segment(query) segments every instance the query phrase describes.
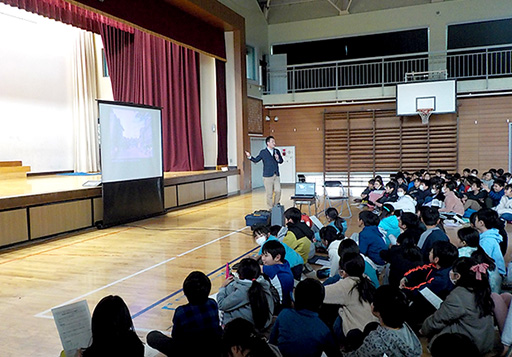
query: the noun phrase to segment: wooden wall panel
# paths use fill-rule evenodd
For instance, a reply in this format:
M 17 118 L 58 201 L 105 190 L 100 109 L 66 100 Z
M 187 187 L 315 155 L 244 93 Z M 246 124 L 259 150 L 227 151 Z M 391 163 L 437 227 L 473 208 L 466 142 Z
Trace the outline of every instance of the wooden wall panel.
M 89 199 L 77 201 L 67 202 L 34 207 L 29 208 L 31 238 L 33 239 L 92 226 L 92 201 Z
M 208 199 L 227 195 L 227 179 L 225 178 L 222 178 L 218 179 L 205 181 L 205 198 Z
M 204 182 L 194 182 L 196 183 L 182 184 L 178 185 L 178 204 L 183 205 L 204 200 L 205 199 L 204 192 Z
M 476 168 L 483 172 L 491 167 L 508 169 L 508 120 L 512 120 L 512 96 L 496 96 L 494 97 L 476 97 L 459 99 L 458 140 L 458 147 L 447 147 L 440 144 L 447 136 L 457 135 L 457 129 L 454 123 L 455 114 L 433 115 L 431 119 L 432 126 L 445 128 L 431 133 L 431 142 L 439 146 L 432 149 L 431 170 L 442 168 L 452 171 L 456 169 L 461 172 L 464 167 Z M 271 108 L 266 110 L 271 117 L 278 116 L 280 121 L 265 123 L 265 130 L 276 137 L 277 145 L 296 145 L 296 168 L 298 172 L 323 172 L 323 110 L 333 112 L 345 112 L 376 109 L 395 109 L 395 102 L 386 103 L 328 106 L 288 108 L 279 109 Z M 407 135 L 402 136 L 404 150 L 402 156 L 402 169 L 411 171 L 423 168 L 428 159 L 426 151 L 427 139 L 427 131 L 419 117 L 404 117 L 402 125 L 408 128 Z M 394 130 L 400 122 L 399 118 L 391 116 L 386 122 L 377 121 L 377 139 L 385 144 L 388 135 L 393 136 Z M 388 154 L 392 155 L 395 144 L 391 141 L 386 149 L 379 150 L 379 155 L 386 158 Z M 340 157 L 336 164 L 345 165 L 349 164 L 343 161 L 347 151 L 340 147 Z M 363 129 L 364 125 L 355 124 L 358 129 Z M 340 127 L 340 135 L 344 135 L 343 128 Z M 399 169 L 400 157 L 395 170 Z M 391 162 L 395 157 L 385 160 Z M 449 160 L 452 164 L 447 166 Z
M 497 168 L 502 167 L 506 172 L 508 169 L 508 124 L 507 120 L 512 120 L 512 96 L 498 96 L 492 97 L 464 98 L 459 100 L 459 119 L 460 133 L 459 156 L 459 168 L 460 173 L 465 167 L 476 168 L 482 173 L 492 167 Z
M 263 102 L 260 100 L 252 98 L 247 98 L 248 108 L 248 132 L 254 134 L 263 134 Z
M 177 200 L 177 189 L 175 185 L 171 186 L 168 186 L 164 187 L 164 208 L 167 209 L 175 207 L 178 205 Z
M 28 240 L 28 234 L 27 213 L 26 209 L 19 209 L 17 210 L 13 210 L 0 212 L 0 245 L 6 245 Z

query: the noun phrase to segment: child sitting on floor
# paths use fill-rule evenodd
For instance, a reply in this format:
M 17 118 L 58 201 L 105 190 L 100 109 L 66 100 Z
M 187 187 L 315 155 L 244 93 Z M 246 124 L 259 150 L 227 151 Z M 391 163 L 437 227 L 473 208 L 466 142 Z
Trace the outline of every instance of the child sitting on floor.
M 207 354 L 213 356 L 220 356 L 220 350 L 221 330 L 220 325 L 218 307 L 215 300 L 208 298 L 211 290 L 211 281 L 203 272 L 195 271 L 188 275 L 183 284 L 183 291 L 188 301 L 188 304 L 177 307 L 173 319 L 173 327 L 171 337 L 167 337 L 159 331 L 151 331 L 146 337 L 148 345 L 168 356 L 181 355 L 198 356 L 202 356 Z M 198 345 L 197 341 L 202 341 Z
M 495 264 L 493 259 L 487 255 L 487 254 L 479 244 L 479 233 L 475 228 L 469 227 L 465 227 L 457 230 L 457 237 L 455 244 L 458 248 L 459 253 L 459 257 L 471 257 L 478 263 L 484 263 L 488 265 L 488 272 L 491 291 L 497 293 L 501 292 L 501 278 Z
M 263 263 L 263 272 L 271 279 L 271 284 L 275 287 L 279 294 L 281 306 L 285 308 L 291 306 L 291 295 L 293 291 L 294 283 L 294 278 L 289 263 L 285 260 L 286 252 L 283 244 L 276 240 L 270 240 L 263 245 L 261 258 Z
M 405 321 L 407 314 L 408 302 L 406 296 L 396 287 L 385 285 L 377 289 L 372 307 L 373 314 L 379 319 L 380 325 L 375 330 L 370 332 L 364 340 L 363 345 L 354 351 L 343 355 L 347 357 L 368 357 L 397 356 L 418 357 L 422 355 L 422 347 L 418 338 Z
M 295 309 L 284 309 L 279 315 L 273 327 L 270 337 L 269 342 L 278 346 L 279 349 L 284 357 L 310 356 L 314 357 L 321 356 L 323 351 L 328 356 L 341 356 L 339 349 L 336 345 L 331 332 L 318 316 L 318 312 L 324 298 L 325 294 L 324 286 L 317 280 L 309 278 L 300 282 L 295 289 Z
M 239 277 L 230 276 L 223 282 L 217 295 L 217 299 L 219 310 L 223 312 L 223 325 L 238 317 L 244 318 L 254 324 L 257 329 L 261 332 L 268 328 L 272 321 L 272 317 L 274 310 L 274 302 L 270 288 L 270 284 L 262 275 L 260 266 L 257 261 L 251 258 L 245 258 L 240 263 L 237 272 Z
M 314 235 L 313 231 L 304 223 L 300 221 L 302 215 L 299 209 L 293 207 L 287 209 L 284 213 L 285 221 L 288 231 L 283 240 L 283 242 L 293 249 L 301 256 L 305 263 L 307 262 L 310 254 L 311 246 Z
M 371 322 L 378 322 L 371 312 L 371 305 L 376 288 L 370 280 L 364 274 L 365 266 L 365 262 L 360 254 L 354 253 L 344 255 L 339 267 L 342 279 L 334 284 L 325 287 L 325 293 L 324 304 L 335 305 L 339 306 L 338 316 L 334 325 L 334 332 L 338 340 L 345 350 L 350 350 L 354 349 L 354 345 L 360 338 L 360 336 L 366 325 Z
M 336 275 L 339 267 L 339 261 L 340 257 L 338 253 L 338 249 L 341 242 L 344 237 L 342 233 L 338 231 L 333 227 L 329 225 L 330 226 L 323 227 L 320 231 L 320 236 L 322 244 L 327 247 L 328 256 L 329 256 L 330 267 L 329 276 L 331 277 Z
M 382 234 L 378 228 L 378 224 L 380 223 L 378 216 L 370 211 L 361 211 L 359 214 L 359 226 L 365 228 L 359 233 L 358 237 L 360 252 L 370 260 L 370 263 L 373 263 L 378 271 L 382 269 L 385 263 L 383 259 L 380 256 L 380 251 L 387 249 L 389 245 L 389 242 L 386 243 Z
M 425 225 L 427 229 L 421 235 L 417 245 L 420 249 L 422 253 L 423 261 L 428 263 L 429 259 L 429 254 L 433 245 L 437 241 L 442 241 L 449 242 L 449 239 L 445 232 L 440 229 L 438 225 L 440 221 L 440 217 L 437 208 L 433 207 L 422 207 L 421 212 L 421 220 Z
M 512 221 L 512 185 L 509 184 L 505 186 L 504 190 L 504 194 L 499 203 L 494 209 L 498 212 L 499 217 L 505 220 L 506 221 Z
M 433 244 L 432 249 L 429 255 L 430 264 L 420 266 L 411 270 L 405 274 L 400 283 L 400 287 L 412 301 L 410 312 L 407 320 L 413 329 L 417 330 L 426 317 L 435 312 L 435 307 L 422 295 L 422 291 L 427 288 L 442 300 L 447 296 L 454 287 L 450 279 L 449 273 L 453 263 L 458 257 L 458 250 L 451 242 L 438 241 Z
M 476 344 L 480 353 L 484 354 L 492 350 L 494 343 L 494 330 L 493 311 L 494 305 L 491 295 L 487 272 L 488 265 L 484 263 L 479 264 L 471 258 L 465 257 L 457 259 L 450 273 L 450 279 L 455 283 L 456 287 L 447 297 L 436 312 L 425 320 L 421 328 L 420 333 L 430 337 L 434 336 L 432 340 L 444 333 L 460 333 L 467 336 Z
M 380 218 L 380 222 L 378 226 L 384 236 L 386 242 L 389 242 L 388 246 L 396 244 L 396 238 L 400 235 L 400 231 L 398 219 L 395 214 L 394 207 L 390 204 L 384 204 L 382 207 L 382 211 L 379 217 Z
M 295 251 L 284 243 L 280 243 L 284 246 L 285 252 L 284 259 L 289 263 L 291 271 L 295 280 L 300 280 L 301 275 L 303 270 L 303 266 L 304 262 L 301 256 Z M 275 235 L 271 234 L 266 226 L 259 226 L 254 229 L 253 233 L 253 237 L 258 245 L 263 246 L 266 242 L 271 241 L 277 241 L 279 242 Z M 279 226 L 272 226 L 271 228 L 274 232 L 279 231 Z M 256 258 L 257 260 L 262 254 L 262 249 L 261 247 Z

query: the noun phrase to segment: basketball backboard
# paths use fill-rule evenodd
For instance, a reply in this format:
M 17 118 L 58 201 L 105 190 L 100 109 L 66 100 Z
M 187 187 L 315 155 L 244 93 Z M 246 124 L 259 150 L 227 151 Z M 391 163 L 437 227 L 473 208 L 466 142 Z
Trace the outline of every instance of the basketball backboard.
M 418 111 L 426 109 L 432 109 L 432 114 L 453 113 L 457 112 L 456 97 L 456 80 L 441 80 L 439 81 L 413 82 L 397 84 L 396 92 L 397 116 L 407 116 L 418 115 Z

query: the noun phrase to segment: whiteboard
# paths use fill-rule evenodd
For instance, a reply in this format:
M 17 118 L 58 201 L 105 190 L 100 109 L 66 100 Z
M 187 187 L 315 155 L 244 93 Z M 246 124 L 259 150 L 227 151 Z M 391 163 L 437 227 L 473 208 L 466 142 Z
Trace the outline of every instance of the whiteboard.
M 456 80 L 443 80 L 441 81 L 418 82 L 397 84 L 396 92 L 397 116 L 404 116 L 417 115 L 417 109 L 422 108 L 433 108 L 433 114 L 450 113 L 456 113 L 457 109 L 456 100 Z

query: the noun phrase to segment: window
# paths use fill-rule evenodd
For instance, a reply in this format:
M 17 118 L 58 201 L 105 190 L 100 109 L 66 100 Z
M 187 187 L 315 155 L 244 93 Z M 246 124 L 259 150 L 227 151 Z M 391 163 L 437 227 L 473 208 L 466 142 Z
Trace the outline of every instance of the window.
M 257 81 L 257 67 L 257 61 L 256 52 L 253 46 L 246 45 L 246 60 L 247 74 L 247 78 L 251 80 Z
M 103 77 L 109 77 L 109 73 L 107 64 L 105 50 L 103 49 L 101 50 L 102 58 L 102 71 Z

